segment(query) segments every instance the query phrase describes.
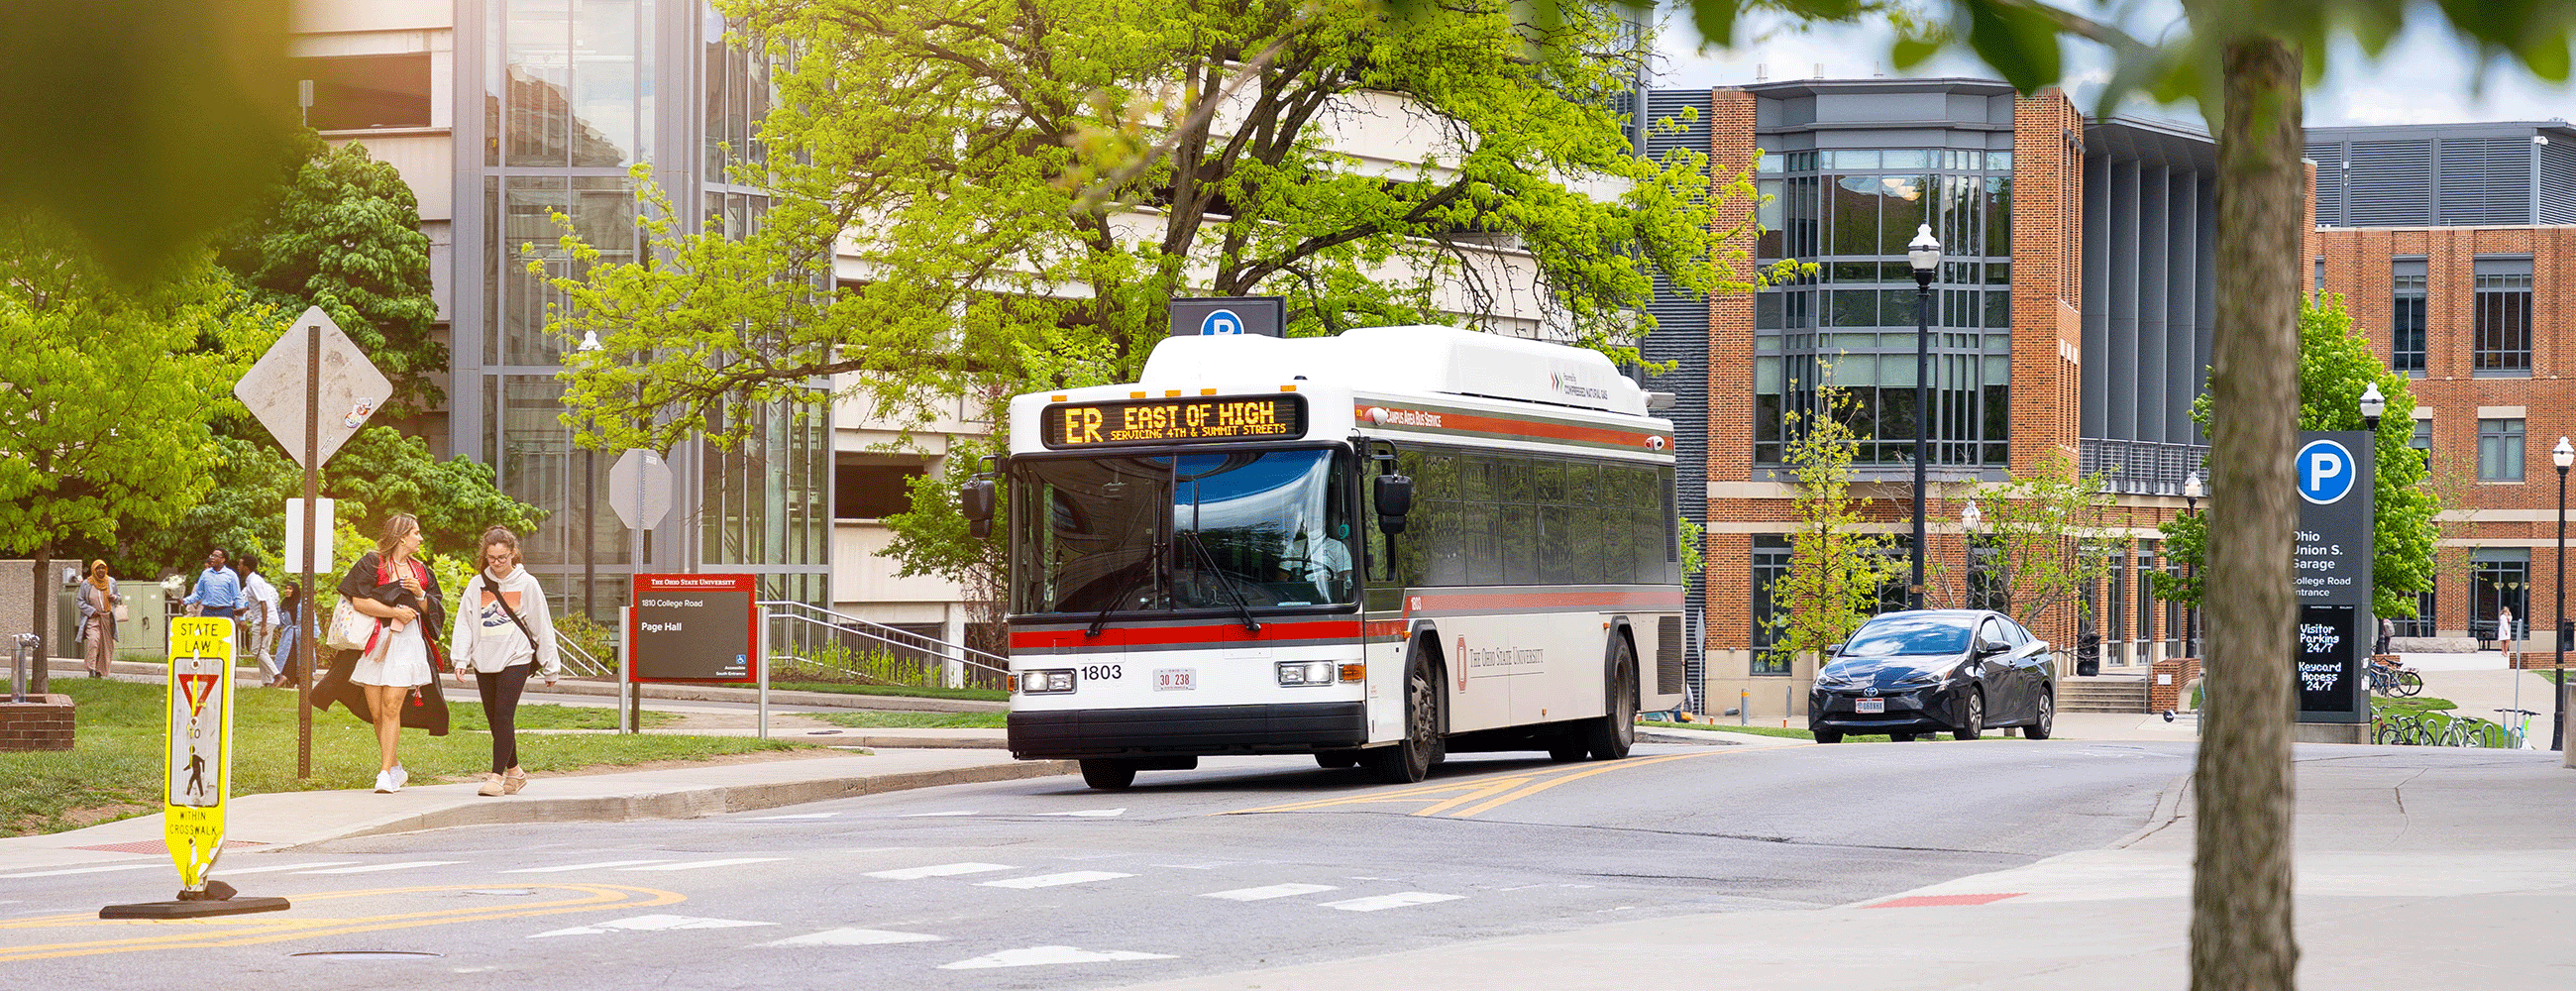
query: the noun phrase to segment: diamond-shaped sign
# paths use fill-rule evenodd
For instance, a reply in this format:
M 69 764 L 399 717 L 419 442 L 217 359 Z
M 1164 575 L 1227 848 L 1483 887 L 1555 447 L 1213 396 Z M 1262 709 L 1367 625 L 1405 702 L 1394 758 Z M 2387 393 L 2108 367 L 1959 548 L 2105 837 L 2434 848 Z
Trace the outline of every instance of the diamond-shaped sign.
M 391 383 L 319 306 L 309 308 L 237 383 L 234 393 L 300 466 L 305 466 L 305 415 L 308 399 L 308 337 L 313 326 L 320 326 L 319 374 L 311 378 L 318 391 L 319 427 L 314 465 L 326 463 L 390 395 Z
M 649 530 L 657 526 L 672 509 L 673 475 L 668 465 L 657 453 L 641 449 L 628 449 L 609 470 L 609 502 L 621 521 L 630 529 Z

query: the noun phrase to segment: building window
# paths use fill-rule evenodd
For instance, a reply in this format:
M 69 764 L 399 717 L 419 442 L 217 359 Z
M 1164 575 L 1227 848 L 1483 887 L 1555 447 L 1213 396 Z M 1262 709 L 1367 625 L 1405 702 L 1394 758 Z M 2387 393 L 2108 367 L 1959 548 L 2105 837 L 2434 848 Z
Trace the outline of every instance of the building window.
M 2151 642 L 2157 639 L 2154 626 L 2157 616 L 2156 601 L 2149 576 L 2159 567 L 2156 555 L 2156 543 L 2152 541 L 2141 541 L 2136 552 L 2136 635 L 2139 663 L 2148 663 L 2152 658 Z
M 2529 258 L 2480 258 L 2475 261 L 2474 287 L 2473 374 L 2489 376 L 2528 376 L 2531 367 L 2532 263 Z
M 912 506 L 908 480 L 924 476 L 926 470 L 920 465 L 887 465 L 841 464 L 835 470 L 834 515 L 837 519 L 880 519 L 909 511 Z
M 2479 480 L 2489 482 L 2519 482 L 2524 479 L 2525 441 L 2525 420 L 2517 419 L 2483 419 L 2479 420 L 2478 455 Z
M 1789 675 L 1789 658 L 1768 651 L 1780 638 L 1781 605 L 1773 598 L 1774 583 L 1786 579 L 1792 556 L 1790 541 L 1783 535 L 1757 535 L 1752 538 L 1751 610 L 1751 644 L 1754 649 L 1750 673 L 1757 675 Z
M 296 79 L 313 83 L 314 101 L 306 116 L 307 124 L 318 131 L 333 131 L 396 128 L 423 128 L 431 126 L 431 55 L 424 53 L 293 59 L 293 69 Z
M 2399 260 L 2394 263 L 2392 287 L 2391 369 L 2419 376 L 2426 371 L 2427 264 L 2424 260 Z
M 2433 421 L 2429 419 L 2415 419 L 2413 423 L 2413 430 L 2408 446 L 2419 453 L 2429 466 L 2433 435 Z
M 2435 622 L 2437 614 L 2437 596 L 2433 588 L 2419 591 L 2415 617 L 2394 619 L 2394 637 L 2435 637 Z
M 2470 636 L 2482 640 L 2499 639 L 2499 610 L 2510 610 L 2515 618 L 2514 629 L 2503 634 L 2519 640 L 2527 636 L 2528 618 L 2527 599 L 2530 574 L 2529 548 L 2475 548 L 2472 553 Z

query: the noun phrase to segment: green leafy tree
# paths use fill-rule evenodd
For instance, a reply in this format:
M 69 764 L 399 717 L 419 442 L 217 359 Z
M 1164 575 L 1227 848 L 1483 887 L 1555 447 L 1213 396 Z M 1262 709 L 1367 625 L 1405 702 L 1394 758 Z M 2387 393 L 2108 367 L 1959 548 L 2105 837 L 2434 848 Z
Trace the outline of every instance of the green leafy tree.
M 1819 656 L 1826 647 L 1846 641 L 1879 608 L 1881 587 L 1902 577 L 1907 560 L 1892 553 L 1892 536 L 1864 528 L 1863 501 L 1851 493 L 1851 469 L 1857 438 L 1844 419 L 1851 401 L 1829 384 L 1817 390 L 1815 409 L 1787 414 L 1785 425 L 1792 436 L 1782 456 L 1794 479 L 1796 528 L 1790 535 L 1791 561 L 1786 575 L 1775 581 L 1771 597 L 1781 608 L 1766 620 L 1777 631 L 1770 652 L 1785 667 L 1803 656 Z
M 1939 597 L 1955 607 L 1991 608 L 2014 616 L 2025 626 L 2037 628 L 2043 616 L 2062 607 L 2085 610 L 2084 592 L 2109 573 L 2111 557 L 2101 552 L 2116 544 L 2109 518 L 2116 500 L 2109 494 L 2106 475 L 2081 476 L 2062 452 L 2048 452 L 2034 470 L 2005 482 L 1979 484 L 1966 490 L 1981 512 L 1975 531 L 1968 534 L 1971 557 L 1958 572 L 1946 562 L 1935 562 L 1932 583 Z
M 2415 615 L 2419 592 L 2431 588 L 2437 575 L 2442 486 L 2432 478 L 2423 454 L 2410 447 L 2415 401 L 2408 376 L 2388 370 L 2354 329 L 2343 297 L 2328 293 L 2301 308 L 2298 324 L 2298 428 L 2302 430 L 2362 430 L 2366 426 L 2358 406 L 2359 396 L 2375 382 L 2387 404 L 2374 437 L 2373 612 L 2379 616 L 2406 617 Z M 2155 596 L 2200 608 L 2208 531 L 2206 514 L 2186 514 L 2162 525 L 2166 551 L 2172 560 L 2190 562 L 2184 573 L 2150 576 Z M 2206 425 L 2212 412 L 2206 396 L 2193 406 L 2194 419 Z
M 353 143 L 334 149 L 309 129 L 298 136 L 296 154 L 245 218 L 226 230 L 216 243 L 216 263 L 246 286 L 249 298 L 292 315 L 319 305 L 395 386 L 383 413 L 398 418 L 436 407 L 444 397 L 435 381 L 448 370 L 447 348 L 431 333 L 436 317 L 427 237 L 421 233 L 416 197 L 393 165 L 372 160 L 364 145 Z
M 36 589 L 54 588 L 48 573 L 58 545 L 76 538 L 111 539 L 123 529 L 166 523 L 215 484 L 216 445 L 207 424 L 237 373 L 219 354 L 195 350 L 201 335 L 218 336 L 230 304 L 222 284 L 202 262 L 188 279 L 165 282 L 125 283 L 72 247 L 74 240 L 55 224 L 21 218 L 0 218 L 0 546 L 31 554 Z M 50 631 L 50 596 L 37 595 L 29 629 Z M 34 682 L 41 691 L 47 678 L 39 665 Z

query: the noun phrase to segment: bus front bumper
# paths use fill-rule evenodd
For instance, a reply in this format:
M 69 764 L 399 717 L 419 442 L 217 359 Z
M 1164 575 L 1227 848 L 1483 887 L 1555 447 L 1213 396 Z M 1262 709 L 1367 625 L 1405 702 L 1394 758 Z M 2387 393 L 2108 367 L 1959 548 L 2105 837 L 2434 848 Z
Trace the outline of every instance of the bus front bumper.
M 1130 757 L 1148 755 L 1310 753 L 1318 750 L 1355 748 L 1367 743 L 1367 721 L 1364 701 L 1010 712 L 1007 722 L 1008 745 L 1014 756 L 1023 759 Z

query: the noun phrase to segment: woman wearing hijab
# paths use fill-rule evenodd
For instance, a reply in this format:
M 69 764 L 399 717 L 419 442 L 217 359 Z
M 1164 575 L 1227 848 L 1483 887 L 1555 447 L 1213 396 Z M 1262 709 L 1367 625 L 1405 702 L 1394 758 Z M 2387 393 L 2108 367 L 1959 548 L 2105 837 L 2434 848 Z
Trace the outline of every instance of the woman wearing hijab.
M 546 597 L 538 582 L 521 565 L 517 536 L 506 528 L 492 527 L 481 536 L 481 568 L 463 591 L 460 607 L 466 609 L 454 626 L 450 655 L 461 686 L 469 669 L 473 672 L 493 738 L 491 770 L 477 793 L 486 796 L 517 794 L 528 779 L 520 765 L 515 736 L 515 711 L 530 674 L 539 673 L 550 688 L 559 676 L 557 642 Z
M 375 630 L 346 679 L 364 692 L 368 718 L 376 729 L 380 751 L 380 769 L 375 789 L 379 793 L 398 792 L 408 778 L 397 757 L 403 705 L 413 689 L 435 682 L 437 642 L 446 617 L 434 576 L 418 556 L 423 537 L 415 517 L 398 513 L 386 521 L 377 549 L 361 556 L 339 582 L 338 590 L 358 612 L 377 619 Z
M 80 637 L 84 666 L 90 678 L 104 678 L 109 671 L 115 650 L 117 608 L 125 599 L 115 594 L 107 563 L 103 560 L 93 560 L 88 577 L 78 590 L 78 604 L 81 615 Z

